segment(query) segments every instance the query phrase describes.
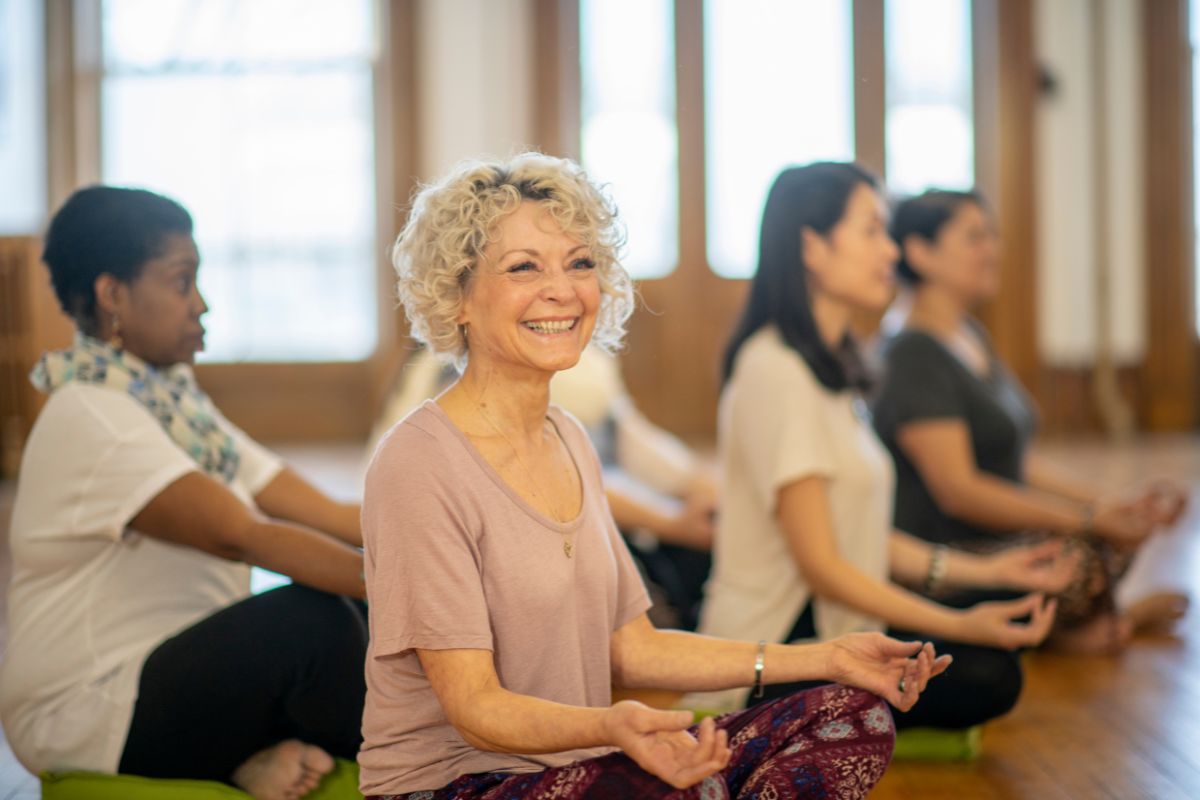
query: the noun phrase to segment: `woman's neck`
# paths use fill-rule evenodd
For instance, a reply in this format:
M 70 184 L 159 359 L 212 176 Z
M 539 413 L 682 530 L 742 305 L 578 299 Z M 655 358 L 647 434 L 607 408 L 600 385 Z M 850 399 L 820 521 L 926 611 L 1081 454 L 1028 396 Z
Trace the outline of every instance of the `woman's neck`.
M 845 303 L 821 291 L 815 291 L 812 297 L 812 312 L 817 330 L 825 346 L 832 350 L 837 350 L 844 339 L 851 321 L 852 309 Z
M 498 369 L 485 366 L 474 367 L 469 363 L 461 378 L 442 396 L 451 406 L 444 410 L 451 411 L 456 408 L 480 418 L 489 435 L 505 437 L 514 443 L 523 440 L 532 446 L 540 444 L 549 403 L 549 386 L 551 375 L 527 374 L 519 377 L 506 374 Z
M 955 335 L 960 329 L 967 314 L 967 310 L 964 304 L 948 292 L 936 286 L 922 285 L 917 287 L 913 294 L 912 304 L 906 323 L 907 327 L 920 328 L 940 336 L 947 337 Z

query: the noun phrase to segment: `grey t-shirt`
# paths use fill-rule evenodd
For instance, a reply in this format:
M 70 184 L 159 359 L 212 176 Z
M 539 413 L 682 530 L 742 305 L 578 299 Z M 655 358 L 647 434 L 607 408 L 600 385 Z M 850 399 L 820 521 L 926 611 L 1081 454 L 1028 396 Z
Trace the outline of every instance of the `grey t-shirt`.
M 886 346 L 884 377 L 874 403 L 874 423 L 881 439 L 892 453 L 897 471 L 895 511 L 895 527 L 930 541 L 947 544 L 995 541 L 995 533 L 942 512 L 917 470 L 896 442 L 899 431 L 906 425 L 926 420 L 957 419 L 967 425 L 977 468 L 1009 481 L 1022 482 L 1025 450 L 1036 429 L 1036 418 L 1031 402 L 1018 382 L 989 349 L 989 370 L 986 376 L 976 375 L 935 337 L 920 330 L 905 330 Z
M 603 490 L 599 463 L 579 422 L 554 406 L 548 414 L 577 466 L 583 489 L 583 506 L 577 519 L 562 524 L 539 513 L 508 486 L 434 401 L 427 401 L 392 429 L 377 449 L 367 476 L 363 506 L 365 564 L 371 636 L 366 665 L 367 695 L 364 713 L 360 789 L 367 796 L 437 789 L 464 774 L 487 772 L 530 772 L 604 754 L 605 748 L 536 755 L 483 752 L 468 744 L 447 720 L 414 649 L 482 649 L 492 651 L 501 686 L 513 692 L 578 706 L 605 707 L 611 704 L 610 634 L 649 609 L 650 600 L 611 518 Z M 564 537 L 572 541 L 571 558 L 564 555 Z

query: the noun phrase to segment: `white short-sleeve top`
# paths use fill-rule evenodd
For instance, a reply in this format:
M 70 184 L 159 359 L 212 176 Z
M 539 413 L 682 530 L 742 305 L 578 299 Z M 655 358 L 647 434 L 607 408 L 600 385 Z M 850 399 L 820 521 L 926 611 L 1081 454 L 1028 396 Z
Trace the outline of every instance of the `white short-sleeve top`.
M 74 769 L 116 772 L 136 699 L 142 663 L 158 644 L 188 626 L 249 594 L 249 567 L 143 535 L 128 527 L 130 520 L 170 483 L 200 467 L 175 443 L 145 407 L 124 392 L 93 384 L 69 383 L 54 391 L 36 422 L 23 455 L 10 532 L 13 573 L 8 596 L 8 638 L 0 671 L 0 717 L 15 755 L 31 771 Z M 246 504 L 280 472 L 282 462 L 219 415 L 217 422 L 233 436 L 241 462 L 229 488 Z
M 888 541 L 892 515 L 894 466 L 870 425 L 864 403 L 851 391 L 832 391 L 819 382 L 801 355 L 785 344 L 773 326 L 762 329 L 744 343 L 721 399 L 718 429 L 723 486 L 714 549 L 713 573 L 707 585 L 699 630 L 706 634 L 737 639 L 782 642 L 810 600 L 814 603 L 814 619 L 818 638 L 825 639 L 854 631 L 883 629 L 881 621 L 828 599 L 814 598 L 796 563 L 775 514 L 778 491 L 789 484 L 814 475 L 826 478 L 832 525 L 840 554 L 865 574 L 882 581 L 888 578 Z M 740 706 L 746 700 L 746 689 L 699 699 L 711 707 Z

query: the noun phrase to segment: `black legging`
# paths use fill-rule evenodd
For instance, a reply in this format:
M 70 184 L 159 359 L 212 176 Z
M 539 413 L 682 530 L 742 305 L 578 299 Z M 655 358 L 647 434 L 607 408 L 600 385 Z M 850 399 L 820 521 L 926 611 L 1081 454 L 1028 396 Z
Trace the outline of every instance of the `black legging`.
M 160 644 L 147 658 L 140 677 L 139 694 L 119 768 L 119 772 L 159 778 L 187 778 L 229 781 L 235 769 L 253 754 L 290 737 L 319 746 L 335 756 L 354 759 L 361 743 L 361 718 L 365 694 L 364 663 L 368 636 L 364 608 L 357 602 L 293 584 L 251 597 L 218 612 Z
M 1017 653 L 972 645 L 934 640 L 934 646 L 939 654 L 953 655 L 953 662 L 946 672 L 931 681 L 913 708 L 906 712 L 893 711 L 897 729 L 924 727 L 959 729 L 974 726 L 1007 713 L 1015 704 L 1022 688 L 1023 678 Z M 764 702 L 825 682 L 801 682 L 765 686 L 762 698 L 749 698 L 748 705 Z M 814 638 L 816 634 L 811 602 L 798 619 L 785 641 Z M 929 641 L 928 637 L 904 631 L 889 630 L 888 635 L 907 641 Z

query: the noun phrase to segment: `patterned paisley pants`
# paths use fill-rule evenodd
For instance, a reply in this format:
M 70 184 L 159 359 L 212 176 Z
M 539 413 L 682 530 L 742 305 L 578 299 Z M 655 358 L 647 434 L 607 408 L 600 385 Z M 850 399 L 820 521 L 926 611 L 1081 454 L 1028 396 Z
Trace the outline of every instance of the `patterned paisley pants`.
M 676 800 L 723 800 L 728 797 L 749 800 L 783 800 L 787 798 L 834 798 L 844 800 L 864 797 L 881 777 L 890 760 L 894 742 L 893 720 L 887 704 L 869 692 L 828 684 L 718 718 L 717 726 L 728 731 L 732 758 L 724 770 L 685 790 L 677 790 L 641 769 L 627 756 L 620 752 L 538 772 L 521 774 L 489 773 L 462 776 L 439 790 L 366 798 L 370 800 L 578 800 L 661 798 Z

